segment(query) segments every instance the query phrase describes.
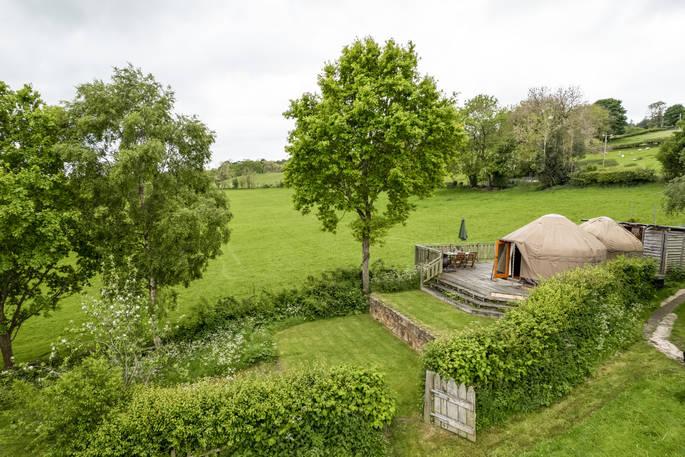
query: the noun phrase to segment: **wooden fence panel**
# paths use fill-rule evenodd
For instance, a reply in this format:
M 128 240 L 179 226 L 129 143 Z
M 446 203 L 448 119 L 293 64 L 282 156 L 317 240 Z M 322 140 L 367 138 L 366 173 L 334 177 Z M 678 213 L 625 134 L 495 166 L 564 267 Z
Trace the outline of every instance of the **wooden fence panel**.
M 443 379 L 436 373 L 427 369 L 424 402 L 424 422 L 433 423 L 441 428 L 456 434 L 471 441 L 476 441 L 476 400 L 474 387 L 458 384 L 452 379 Z

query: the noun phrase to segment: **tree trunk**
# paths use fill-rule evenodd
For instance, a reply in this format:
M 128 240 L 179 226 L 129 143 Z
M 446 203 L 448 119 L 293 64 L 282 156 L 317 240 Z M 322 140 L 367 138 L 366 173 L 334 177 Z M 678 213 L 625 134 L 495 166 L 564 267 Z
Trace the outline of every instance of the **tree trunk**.
M 474 188 L 477 187 L 478 183 L 478 176 L 476 175 L 469 175 L 468 178 L 470 187 Z
M 0 334 L 0 350 L 2 354 L 4 365 L 4 369 L 9 369 L 13 368 L 14 364 L 13 358 L 12 343 L 9 331 L 8 333 Z
M 155 279 L 151 277 L 149 280 L 149 299 L 150 301 L 149 310 L 151 325 L 151 329 L 154 343 L 156 348 L 160 348 L 162 344 L 158 329 L 157 302 L 157 287 Z
M 369 294 L 370 292 L 369 262 L 370 256 L 370 241 L 369 237 L 364 237 L 362 240 L 362 289 L 364 294 Z

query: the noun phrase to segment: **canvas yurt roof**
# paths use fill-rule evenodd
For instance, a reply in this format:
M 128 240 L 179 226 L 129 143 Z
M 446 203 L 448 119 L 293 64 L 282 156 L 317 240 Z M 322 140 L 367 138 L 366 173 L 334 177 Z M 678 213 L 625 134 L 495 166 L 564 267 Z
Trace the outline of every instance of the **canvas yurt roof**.
M 643 252 L 643 245 L 639 239 L 612 219 L 605 216 L 601 216 L 587 221 L 580 225 L 580 228 L 593 235 L 602 242 L 610 253 L 622 253 Z
M 607 249 L 599 240 L 562 215 L 550 214 L 541 217 L 500 239 L 513 243 L 521 254 L 521 262 L 520 277 L 535 280 L 553 275 L 560 272 L 576 267 L 591 263 L 598 263 L 605 260 L 607 255 Z

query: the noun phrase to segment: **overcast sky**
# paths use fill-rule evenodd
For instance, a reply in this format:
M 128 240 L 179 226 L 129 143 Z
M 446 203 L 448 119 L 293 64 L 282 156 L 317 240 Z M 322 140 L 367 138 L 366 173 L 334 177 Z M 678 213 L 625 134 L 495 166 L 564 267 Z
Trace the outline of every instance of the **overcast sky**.
M 413 41 L 421 58 L 419 71 L 433 75 L 446 93 L 459 92 L 461 100 L 480 93 L 496 95 L 503 104 L 512 105 L 526 96 L 528 87 L 579 85 L 588 101 L 606 97 L 622 98 L 630 119 L 638 121 L 645 115 L 649 102 L 685 103 L 685 0 L 605 0 L 545 1 L 539 0 L 400 1 L 208 1 L 0 0 L 0 79 L 15 87 L 29 81 L 50 104 L 73 97 L 75 84 L 109 77 L 112 67 L 133 63 L 175 89 L 178 113 L 196 114 L 218 134 L 212 163 L 249 158 L 285 158 L 284 147 L 290 123 L 282 117 L 289 100 L 316 88 L 316 76 L 325 61 L 336 59 L 342 47 L 357 37 L 371 36 L 380 41 L 392 38 L 402 42 Z

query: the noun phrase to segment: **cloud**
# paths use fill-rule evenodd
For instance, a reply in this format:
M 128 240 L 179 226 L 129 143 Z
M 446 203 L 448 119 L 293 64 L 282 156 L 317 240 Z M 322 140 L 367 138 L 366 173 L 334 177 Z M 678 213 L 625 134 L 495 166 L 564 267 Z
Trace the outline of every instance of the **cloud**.
M 0 77 L 15 87 L 29 81 L 51 102 L 72 98 L 75 84 L 108 77 L 112 67 L 133 63 L 176 90 L 178 112 L 197 115 L 218 133 L 213 162 L 246 158 L 282 158 L 290 122 L 281 117 L 291 99 L 316 88 L 316 76 L 326 61 L 334 60 L 343 46 L 357 37 L 370 35 L 379 40 L 415 41 L 421 60 L 421 71 L 434 75 L 445 92 L 459 92 L 462 99 L 481 93 L 495 94 L 504 104 L 514 104 L 525 96 L 529 86 L 579 85 L 589 101 L 606 97 L 622 98 L 632 120 L 643 118 L 647 104 L 659 98 L 669 103 L 681 102 L 685 56 L 681 51 L 681 29 L 685 19 L 685 4 L 677 0 L 600 0 L 567 2 L 491 0 L 482 2 L 398 1 L 191 1 L 76 1 L 0 0 Z

